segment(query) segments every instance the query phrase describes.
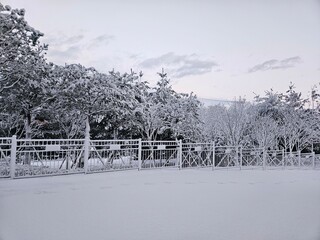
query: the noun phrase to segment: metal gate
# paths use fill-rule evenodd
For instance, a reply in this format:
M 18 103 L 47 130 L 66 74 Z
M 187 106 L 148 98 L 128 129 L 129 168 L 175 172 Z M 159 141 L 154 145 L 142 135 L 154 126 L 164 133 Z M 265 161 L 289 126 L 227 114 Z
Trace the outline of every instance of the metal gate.
M 239 146 L 218 146 L 216 147 L 215 148 L 215 159 L 213 168 L 215 169 L 220 168 L 240 168 L 240 158 L 241 160 L 240 154 L 240 150 L 241 150 Z
M 262 168 L 264 167 L 264 157 L 265 159 L 264 153 L 264 149 L 262 148 L 244 149 L 241 148 L 241 165 L 242 169 Z
M 299 166 L 301 168 L 315 168 L 315 156 L 314 152 L 310 153 L 300 153 Z
M 320 154 L 315 154 L 315 159 L 314 168 L 320 168 Z
M 9 177 L 10 175 L 10 170 L 11 152 L 11 142 L 12 142 L 11 138 L 0 138 L 0 178 L 5 177 Z
M 214 145 L 209 143 L 185 143 L 183 144 L 182 145 L 182 161 L 181 159 L 182 168 L 197 167 L 211 167 L 213 164 L 214 154 Z
M 84 140 L 36 140 L 20 139 L 15 142 L 17 143 L 15 165 L 15 177 L 21 177 L 45 175 L 54 175 L 84 172 L 84 162 L 83 158 L 84 148 Z
M 140 140 L 90 140 L 90 150 L 88 162 L 88 172 L 111 171 L 115 170 L 134 169 L 138 169 L 138 162 L 139 148 Z
M 285 152 L 284 159 L 284 164 L 285 168 L 295 168 L 299 167 L 300 163 L 299 161 L 300 157 L 300 153 L 298 152 Z
M 180 167 L 180 162 L 179 160 L 180 156 L 179 154 L 180 150 L 181 142 L 173 141 L 142 141 L 141 152 L 141 169 L 159 168 L 166 167 Z
M 284 168 L 284 151 L 282 150 L 270 150 L 266 151 L 266 168 L 272 169 L 277 168 Z

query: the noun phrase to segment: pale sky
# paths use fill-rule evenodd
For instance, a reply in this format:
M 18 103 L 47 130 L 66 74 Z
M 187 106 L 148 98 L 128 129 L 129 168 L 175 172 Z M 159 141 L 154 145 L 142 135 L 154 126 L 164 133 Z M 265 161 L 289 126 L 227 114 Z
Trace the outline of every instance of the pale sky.
M 263 95 L 265 90 L 273 89 L 278 92 L 287 91 L 290 81 L 307 97 L 313 84 L 319 86 L 320 78 L 320 0 L 242 0 L 164 0 L 160 1 L 146 0 L 39 0 L 1 0 L 2 4 L 7 4 L 14 8 L 25 8 L 28 24 L 46 34 L 42 41 L 49 44 L 48 60 L 57 64 L 72 63 L 80 63 L 88 67 L 94 67 L 103 73 L 114 69 L 123 72 L 132 69 L 137 72 L 144 71 L 144 80 L 154 83 L 158 78 L 156 74 L 163 68 L 167 71 L 175 90 L 179 92 L 194 92 L 201 98 L 222 99 L 233 99 L 240 96 L 252 100 L 254 93 Z

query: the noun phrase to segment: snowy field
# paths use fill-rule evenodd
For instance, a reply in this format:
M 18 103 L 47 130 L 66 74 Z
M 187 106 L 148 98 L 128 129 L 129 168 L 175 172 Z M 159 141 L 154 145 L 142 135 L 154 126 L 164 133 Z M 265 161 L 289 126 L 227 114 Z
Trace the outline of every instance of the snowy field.
M 119 240 L 160 240 L 194 240 L 320 240 L 320 171 L 305 170 L 275 170 L 263 171 L 259 170 L 229 171 L 221 170 L 213 172 L 209 169 L 163 170 L 128 171 L 83 175 L 75 175 L 14 180 L 6 179 L 0 180 L 0 240 L 7 240 Z

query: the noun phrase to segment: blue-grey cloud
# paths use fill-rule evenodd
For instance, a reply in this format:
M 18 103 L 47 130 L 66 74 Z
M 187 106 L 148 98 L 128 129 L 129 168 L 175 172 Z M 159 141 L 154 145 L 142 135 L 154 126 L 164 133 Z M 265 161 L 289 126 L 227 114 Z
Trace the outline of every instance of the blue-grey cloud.
M 177 55 L 172 52 L 168 53 L 156 58 L 150 58 L 143 61 L 139 65 L 139 67 L 152 69 L 153 68 L 158 68 L 165 67 L 168 71 L 172 77 L 179 78 L 192 75 L 199 75 L 207 73 L 212 71 L 214 67 L 220 66 L 216 62 L 210 59 L 206 60 L 200 59 L 196 54 L 186 55 Z
M 50 56 L 54 58 L 54 59 L 59 61 L 60 60 L 66 61 L 69 59 L 76 59 L 79 55 L 81 51 L 81 48 L 78 46 L 71 46 L 64 50 L 62 49 L 53 49 L 50 51 L 49 52 Z
M 270 70 L 283 69 L 292 68 L 296 66 L 298 64 L 302 62 L 301 58 L 298 56 L 294 56 L 296 57 L 292 57 L 281 60 L 273 59 L 266 61 L 260 64 L 254 66 L 247 71 L 250 73 L 251 73 L 259 71 L 265 71 Z
M 104 35 L 101 35 L 92 39 L 88 47 L 88 49 L 91 49 L 99 47 L 106 45 L 108 45 L 113 39 L 114 41 L 114 36 L 106 34 L 102 34 Z
M 100 48 L 110 43 L 114 38 L 114 36 L 106 34 L 99 35 L 94 37 L 90 39 L 80 31 L 78 34 L 72 35 L 66 35 L 62 33 L 53 35 L 48 35 L 43 41 L 49 44 L 48 59 L 58 64 L 63 64 L 71 61 L 75 62 L 84 61 L 79 58 L 92 50 L 95 51 Z
M 62 34 L 60 34 L 56 36 L 50 35 L 46 36 L 44 42 L 48 43 L 50 47 L 50 45 L 54 46 L 71 45 L 79 43 L 80 41 L 84 39 L 84 35 L 82 34 L 80 34 L 72 36 L 66 36 Z

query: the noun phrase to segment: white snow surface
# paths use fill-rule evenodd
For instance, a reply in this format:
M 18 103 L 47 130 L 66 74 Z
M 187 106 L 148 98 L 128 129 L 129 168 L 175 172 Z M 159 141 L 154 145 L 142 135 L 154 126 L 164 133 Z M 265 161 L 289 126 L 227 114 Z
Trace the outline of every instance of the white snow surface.
M 160 170 L 126 171 L 83 175 L 74 175 L 13 180 L 5 179 L 0 180 L 0 240 L 7 240 L 119 240 L 171 240 L 194 240 L 320 240 L 320 171 L 312 170 L 271 170 L 267 171 L 257 170 L 231 170 L 189 169 L 183 170 L 169 169 Z

